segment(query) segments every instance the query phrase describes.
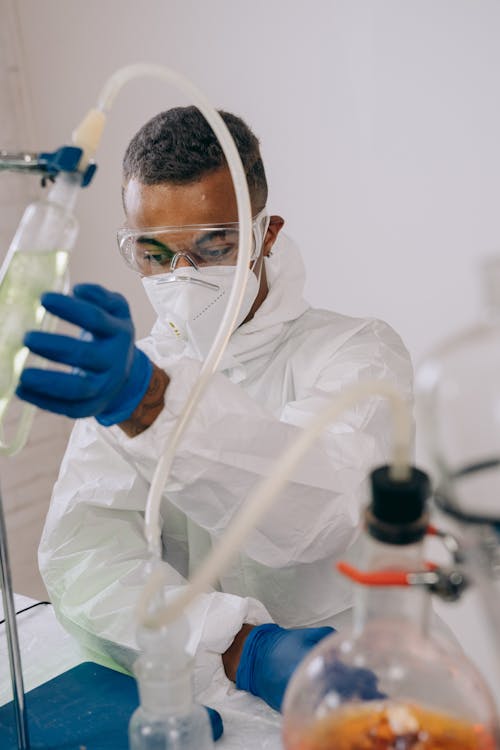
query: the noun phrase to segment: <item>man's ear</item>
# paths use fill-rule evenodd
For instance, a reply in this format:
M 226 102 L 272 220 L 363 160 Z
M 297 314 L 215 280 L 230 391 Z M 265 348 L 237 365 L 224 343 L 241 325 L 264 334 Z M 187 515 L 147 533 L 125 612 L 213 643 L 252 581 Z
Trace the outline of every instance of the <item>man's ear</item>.
M 283 227 L 285 222 L 283 218 L 277 215 L 271 215 L 269 225 L 264 240 L 263 246 L 264 252 L 264 256 L 268 257 L 277 238 L 279 233 Z

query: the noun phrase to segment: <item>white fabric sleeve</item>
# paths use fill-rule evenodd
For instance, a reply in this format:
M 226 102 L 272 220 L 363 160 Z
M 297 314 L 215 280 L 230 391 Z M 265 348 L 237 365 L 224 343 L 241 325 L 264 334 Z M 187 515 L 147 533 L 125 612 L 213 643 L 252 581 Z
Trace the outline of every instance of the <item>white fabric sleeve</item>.
M 287 404 L 280 415 L 273 414 L 242 388 L 220 373 L 214 375 L 178 449 L 165 492 L 169 500 L 197 524 L 216 537 L 221 535 L 238 509 L 261 478 L 271 473 L 277 458 L 314 415 L 326 407 L 333 395 L 357 380 L 376 379 L 391 381 L 411 405 L 412 371 L 408 356 L 398 336 L 385 323 L 374 321 L 343 352 L 338 352 L 328 361 L 315 382 L 305 388 L 300 398 Z M 366 495 L 366 478 L 373 468 L 391 459 L 392 420 L 388 403 L 383 397 L 371 397 L 347 412 L 325 434 L 303 459 L 274 505 L 250 536 L 245 546 L 244 553 L 261 564 L 279 568 L 298 563 L 309 563 L 343 553 L 354 538 L 359 524 L 361 507 Z M 200 362 L 184 359 L 168 368 L 170 378 L 164 411 L 148 430 L 130 441 L 117 426 L 111 429 L 117 441 L 132 459 L 145 481 L 150 482 L 162 449 L 199 374 Z
M 87 648 L 107 655 L 129 670 L 137 655 L 136 649 L 134 609 L 147 573 L 147 550 L 144 534 L 143 514 L 148 487 L 125 456 L 107 438 L 105 430 L 89 419 L 78 422 L 72 434 L 54 491 L 39 550 L 39 564 L 44 581 L 60 621 Z M 217 678 L 225 681 L 220 655 L 228 648 L 244 622 L 255 624 L 273 621 L 264 606 L 256 600 L 213 591 L 199 597 L 187 613 L 190 626 L 189 652 L 195 655 L 195 689 L 197 694 L 203 691 Z M 185 579 L 167 563 L 163 563 L 167 576 L 167 588 L 172 589 L 185 585 Z

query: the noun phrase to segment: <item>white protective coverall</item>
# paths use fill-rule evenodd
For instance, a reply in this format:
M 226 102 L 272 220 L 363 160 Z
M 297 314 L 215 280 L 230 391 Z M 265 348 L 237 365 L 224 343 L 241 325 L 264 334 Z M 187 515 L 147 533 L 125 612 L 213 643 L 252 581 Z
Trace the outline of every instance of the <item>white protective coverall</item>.
M 163 555 L 172 589 L 184 584 L 187 576 L 201 563 L 259 479 L 273 470 L 273 463 L 306 423 L 348 384 L 365 379 L 389 380 L 411 403 L 412 370 L 408 354 L 398 335 L 385 323 L 374 319 L 358 319 L 310 307 L 303 301 L 304 269 L 297 249 L 288 238 L 280 236 L 266 265 L 270 293 L 252 320 L 233 333 L 220 373 L 216 373 L 178 450 L 162 501 Z M 376 396 L 357 405 L 330 428 L 297 468 L 285 490 L 220 580 L 217 589 L 200 597 L 188 612 L 191 627 L 190 650 L 196 654 L 195 687 L 198 694 L 210 685 L 230 686 L 223 672 L 221 656 L 245 622 L 256 624 L 273 621 L 287 628 L 338 623 L 338 614 L 350 607 L 349 587 L 334 570 L 334 564 L 356 537 L 369 471 L 389 459 L 392 439 L 392 421 L 387 401 Z M 93 419 L 80 419 L 74 427 L 54 491 L 39 551 L 40 569 L 61 623 L 89 647 L 103 651 L 129 669 L 136 655 L 134 609 L 145 574 L 147 553 L 142 520 L 149 486 L 160 452 L 199 373 L 201 363 L 189 357 L 189 349 L 171 338 L 157 322 L 150 336 L 138 344 L 170 377 L 164 409 L 153 425 L 137 437 L 129 438 L 117 427 L 103 428 Z

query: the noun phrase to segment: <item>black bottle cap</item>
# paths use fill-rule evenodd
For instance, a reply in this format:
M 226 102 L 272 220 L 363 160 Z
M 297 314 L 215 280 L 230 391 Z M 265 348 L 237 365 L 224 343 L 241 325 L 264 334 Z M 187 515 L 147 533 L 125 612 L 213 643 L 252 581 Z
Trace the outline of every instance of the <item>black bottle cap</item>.
M 401 481 L 395 480 L 390 476 L 390 466 L 382 466 L 371 473 L 371 483 L 372 501 L 366 515 L 368 532 L 378 540 L 391 544 L 409 544 L 420 540 L 425 534 L 428 523 L 427 500 L 430 495 L 431 489 L 429 478 L 424 472 L 412 467 L 408 478 Z

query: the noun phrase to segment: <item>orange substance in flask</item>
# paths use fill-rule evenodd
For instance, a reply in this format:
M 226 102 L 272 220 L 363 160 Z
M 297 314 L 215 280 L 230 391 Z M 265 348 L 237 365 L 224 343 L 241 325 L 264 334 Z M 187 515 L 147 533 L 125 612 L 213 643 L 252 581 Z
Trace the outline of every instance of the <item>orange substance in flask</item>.
M 351 707 L 337 710 L 334 714 L 319 720 L 307 731 L 294 729 L 290 726 L 285 732 L 284 742 L 286 750 L 495 750 L 496 744 L 491 734 L 484 728 L 442 713 L 433 712 L 411 704 L 378 703 L 355 708 Z

